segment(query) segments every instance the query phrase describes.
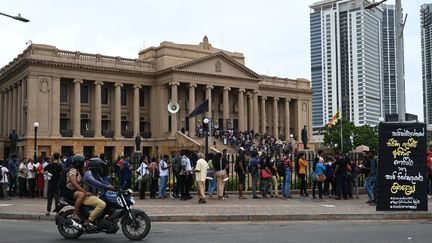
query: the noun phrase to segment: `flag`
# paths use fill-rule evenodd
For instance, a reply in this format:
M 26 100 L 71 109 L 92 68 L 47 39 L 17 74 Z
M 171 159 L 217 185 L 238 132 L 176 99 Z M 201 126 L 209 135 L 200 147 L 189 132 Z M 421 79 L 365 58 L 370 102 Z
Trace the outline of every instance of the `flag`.
M 331 120 L 328 122 L 328 125 L 331 129 L 337 121 L 339 118 L 340 120 L 339 109 L 333 116 Z
M 209 110 L 209 101 L 207 98 L 206 100 L 196 107 L 189 115 L 190 118 L 197 116 L 205 112 L 208 112 Z

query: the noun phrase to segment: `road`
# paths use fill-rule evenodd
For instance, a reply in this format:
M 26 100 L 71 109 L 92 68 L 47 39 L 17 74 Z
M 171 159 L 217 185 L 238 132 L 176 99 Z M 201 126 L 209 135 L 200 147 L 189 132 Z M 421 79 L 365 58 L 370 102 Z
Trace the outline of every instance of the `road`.
M 274 242 L 312 242 L 322 243 L 329 242 L 334 243 L 339 242 L 360 243 L 369 242 L 387 242 L 391 243 L 406 242 L 430 242 L 432 225 L 432 221 L 335 221 L 293 222 L 263 222 L 257 223 L 251 222 L 227 223 L 153 223 L 150 234 L 142 242 L 174 242 L 178 243 L 185 242 L 189 243 L 196 242 L 263 242 L 267 243 Z M 78 240 L 64 240 L 59 234 L 53 222 L 45 221 L 0 220 L 0 242 L 4 243 L 21 242 L 71 242 L 129 242 L 120 231 L 114 235 L 98 234 L 84 235 Z

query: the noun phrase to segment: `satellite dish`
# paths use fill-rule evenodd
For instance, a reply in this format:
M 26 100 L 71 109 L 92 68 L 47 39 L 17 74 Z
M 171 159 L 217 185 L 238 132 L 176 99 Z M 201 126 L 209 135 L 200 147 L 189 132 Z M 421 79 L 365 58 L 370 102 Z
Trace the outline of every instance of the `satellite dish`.
M 170 113 L 174 114 L 178 112 L 180 107 L 179 108 L 179 104 L 176 102 L 169 102 L 167 108 Z

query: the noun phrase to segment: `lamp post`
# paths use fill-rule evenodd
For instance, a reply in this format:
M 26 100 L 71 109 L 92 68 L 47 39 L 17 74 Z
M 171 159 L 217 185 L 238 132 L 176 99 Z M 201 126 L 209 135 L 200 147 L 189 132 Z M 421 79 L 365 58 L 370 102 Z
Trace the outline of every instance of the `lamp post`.
M 23 22 L 27 22 L 31 21 L 21 16 L 21 14 L 16 15 L 18 16 L 13 16 L 6 14 L 0 12 L 0 16 L 1 15 L 17 20 Z
M 405 115 L 406 111 L 405 104 L 405 87 L 404 70 L 403 59 L 404 61 L 403 52 L 403 33 L 407 14 L 402 22 L 402 11 L 401 0 L 395 0 L 395 29 L 396 41 L 395 39 L 396 45 L 396 56 L 397 78 L 397 98 L 398 114 L 398 118 L 399 122 L 405 122 Z M 365 8 L 370 10 L 387 1 L 388 0 L 383 0 L 378 2 L 367 5 Z
M 208 138 L 209 122 L 209 117 L 208 119 L 207 117 L 203 119 L 204 126 L 205 140 L 205 157 L 207 161 L 208 159 Z
M 38 122 L 34 122 L 33 124 L 34 130 L 34 136 L 35 134 L 34 141 L 34 161 L 36 164 L 37 158 L 37 132 L 39 125 L 39 123 Z

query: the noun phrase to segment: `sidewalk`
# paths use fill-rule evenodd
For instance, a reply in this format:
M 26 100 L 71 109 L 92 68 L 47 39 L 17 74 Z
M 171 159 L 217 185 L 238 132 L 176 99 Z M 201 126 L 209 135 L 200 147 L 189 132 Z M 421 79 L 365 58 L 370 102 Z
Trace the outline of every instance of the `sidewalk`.
M 236 194 L 231 194 L 228 199 L 223 201 L 208 199 L 206 204 L 198 204 L 196 195 L 193 199 L 186 201 L 182 201 L 178 199 L 149 199 L 141 200 L 134 196 L 137 204 L 132 207 L 142 209 L 150 216 L 152 222 L 195 221 L 254 221 L 277 220 L 394 220 L 425 219 L 432 220 L 432 198 L 428 201 L 429 211 L 412 212 L 408 211 L 396 211 L 390 212 L 376 211 L 374 206 L 366 205 L 367 195 L 360 195 L 360 199 L 341 200 L 327 199 L 323 199 L 301 198 L 296 195 L 291 199 L 286 200 L 278 198 L 254 199 L 249 198 L 245 200 L 239 200 Z M 0 200 L 0 219 L 52 220 L 56 217 L 53 213 L 49 216 L 45 216 L 46 208 L 46 199 L 24 199 L 14 198 L 10 200 Z

